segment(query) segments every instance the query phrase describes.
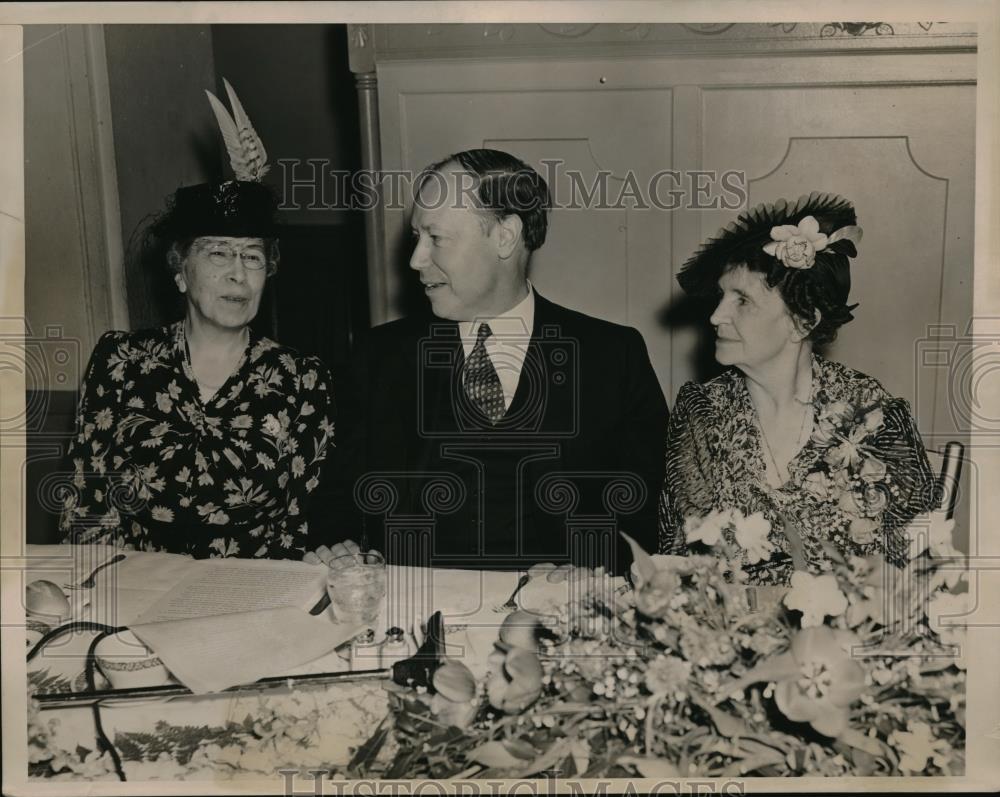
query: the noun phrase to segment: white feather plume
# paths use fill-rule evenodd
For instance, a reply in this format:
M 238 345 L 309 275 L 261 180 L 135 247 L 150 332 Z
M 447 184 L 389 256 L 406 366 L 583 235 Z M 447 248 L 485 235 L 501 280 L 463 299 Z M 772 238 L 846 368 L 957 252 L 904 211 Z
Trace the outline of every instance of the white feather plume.
M 228 80 L 222 79 L 233 110 L 232 116 L 214 94 L 206 90 L 208 98 L 219 125 L 236 179 L 240 181 L 260 181 L 269 171 L 266 161 L 266 151 Z

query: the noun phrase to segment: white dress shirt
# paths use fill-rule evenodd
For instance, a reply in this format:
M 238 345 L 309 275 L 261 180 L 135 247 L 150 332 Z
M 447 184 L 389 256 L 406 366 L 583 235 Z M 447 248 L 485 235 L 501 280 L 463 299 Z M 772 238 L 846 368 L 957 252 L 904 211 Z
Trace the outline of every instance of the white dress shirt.
M 503 392 L 505 411 L 509 409 L 516 391 L 533 329 L 535 309 L 535 301 L 532 287 L 529 281 L 527 285 L 528 292 L 526 297 L 511 309 L 494 318 L 477 318 L 472 321 L 463 321 L 458 324 L 466 361 L 470 357 L 476 342 L 480 325 L 485 322 L 489 324 L 492 334 L 485 341 L 486 352 L 498 375 Z

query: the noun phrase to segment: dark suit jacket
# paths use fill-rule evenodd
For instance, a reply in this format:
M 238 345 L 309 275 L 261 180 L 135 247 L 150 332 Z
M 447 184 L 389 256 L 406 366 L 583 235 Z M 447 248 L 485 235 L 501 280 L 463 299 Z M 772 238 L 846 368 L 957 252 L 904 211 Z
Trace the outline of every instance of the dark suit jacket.
M 419 564 L 494 569 L 527 567 L 539 561 L 574 562 L 623 570 L 631 559 L 616 530 L 624 530 L 655 551 L 657 528 L 656 506 L 663 479 L 667 407 L 639 331 L 558 306 L 536 294 L 534 326 L 515 396 L 504 418 L 492 425 L 466 397 L 460 377 L 464 356 L 457 323 L 429 317 L 403 319 L 374 328 L 360 347 L 346 387 L 341 382 L 336 430 L 337 454 L 331 458 L 326 479 L 339 485 L 333 538 L 367 539 L 368 546 L 387 551 L 390 558 Z M 330 540 L 329 519 L 320 535 Z

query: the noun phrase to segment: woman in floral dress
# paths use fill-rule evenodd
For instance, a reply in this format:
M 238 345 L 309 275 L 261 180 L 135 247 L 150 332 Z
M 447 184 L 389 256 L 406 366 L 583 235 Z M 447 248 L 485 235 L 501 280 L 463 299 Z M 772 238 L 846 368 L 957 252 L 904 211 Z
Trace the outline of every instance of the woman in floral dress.
M 730 368 L 706 384 L 687 383 L 681 388 L 669 423 L 665 485 L 660 502 L 660 552 L 685 553 L 690 545 L 722 543 L 753 584 L 787 584 L 795 568 L 818 574 L 831 569 L 831 555 L 881 553 L 895 565 L 905 562 L 908 544 L 901 528 L 934 505 L 934 479 L 906 401 L 890 396 L 877 380 L 820 356 L 813 349 L 833 340 L 839 327 L 851 319 L 849 258 L 855 257 L 861 235 L 851 203 L 834 195 L 812 194 L 793 204 L 782 201 L 754 208 L 706 243 L 685 265 L 678 279 L 685 291 L 695 295 L 717 294 L 719 302 L 710 320 L 716 331 L 716 361 Z
M 70 449 L 74 488 L 65 499 L 61 520 L 66 542 L 102 542 L 136 549 L 186 553 L 199 558 L 218 556 L 300 558 L 307 548 L 309 499 L 316 491 L 322 463 L 333 440 L 331 377 L 324 364 L 251 332 L 249 325 L 257 312 L 266 279 L 278 266 L 278 249 L 273 224 L 276 200 L 262 184 L 251 179 L 221 182 L 178 189 L 169 210 L 154 223 L 152 234 L 168 248 L 167 263 L 186 305 L 185 318 L 167 327 L 130 333 L 113 331 L 104 334 L 96 345 L 83 380 L 75 436 Z

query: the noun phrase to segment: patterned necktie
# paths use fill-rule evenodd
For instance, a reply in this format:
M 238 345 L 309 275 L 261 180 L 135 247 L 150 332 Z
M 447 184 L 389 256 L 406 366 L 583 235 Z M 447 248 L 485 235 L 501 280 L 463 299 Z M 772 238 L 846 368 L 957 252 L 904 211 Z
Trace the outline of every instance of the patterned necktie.
M 481 323 L 478 330 L 476 343 L 466 363 L 463 374 L 464 389 L 471 400 L 491 422 L 495 423 L 504 416 L 505 411 L 503 391 L 498 375 L 486 351 L 485 341 L 493 333 L 488 323 Z

